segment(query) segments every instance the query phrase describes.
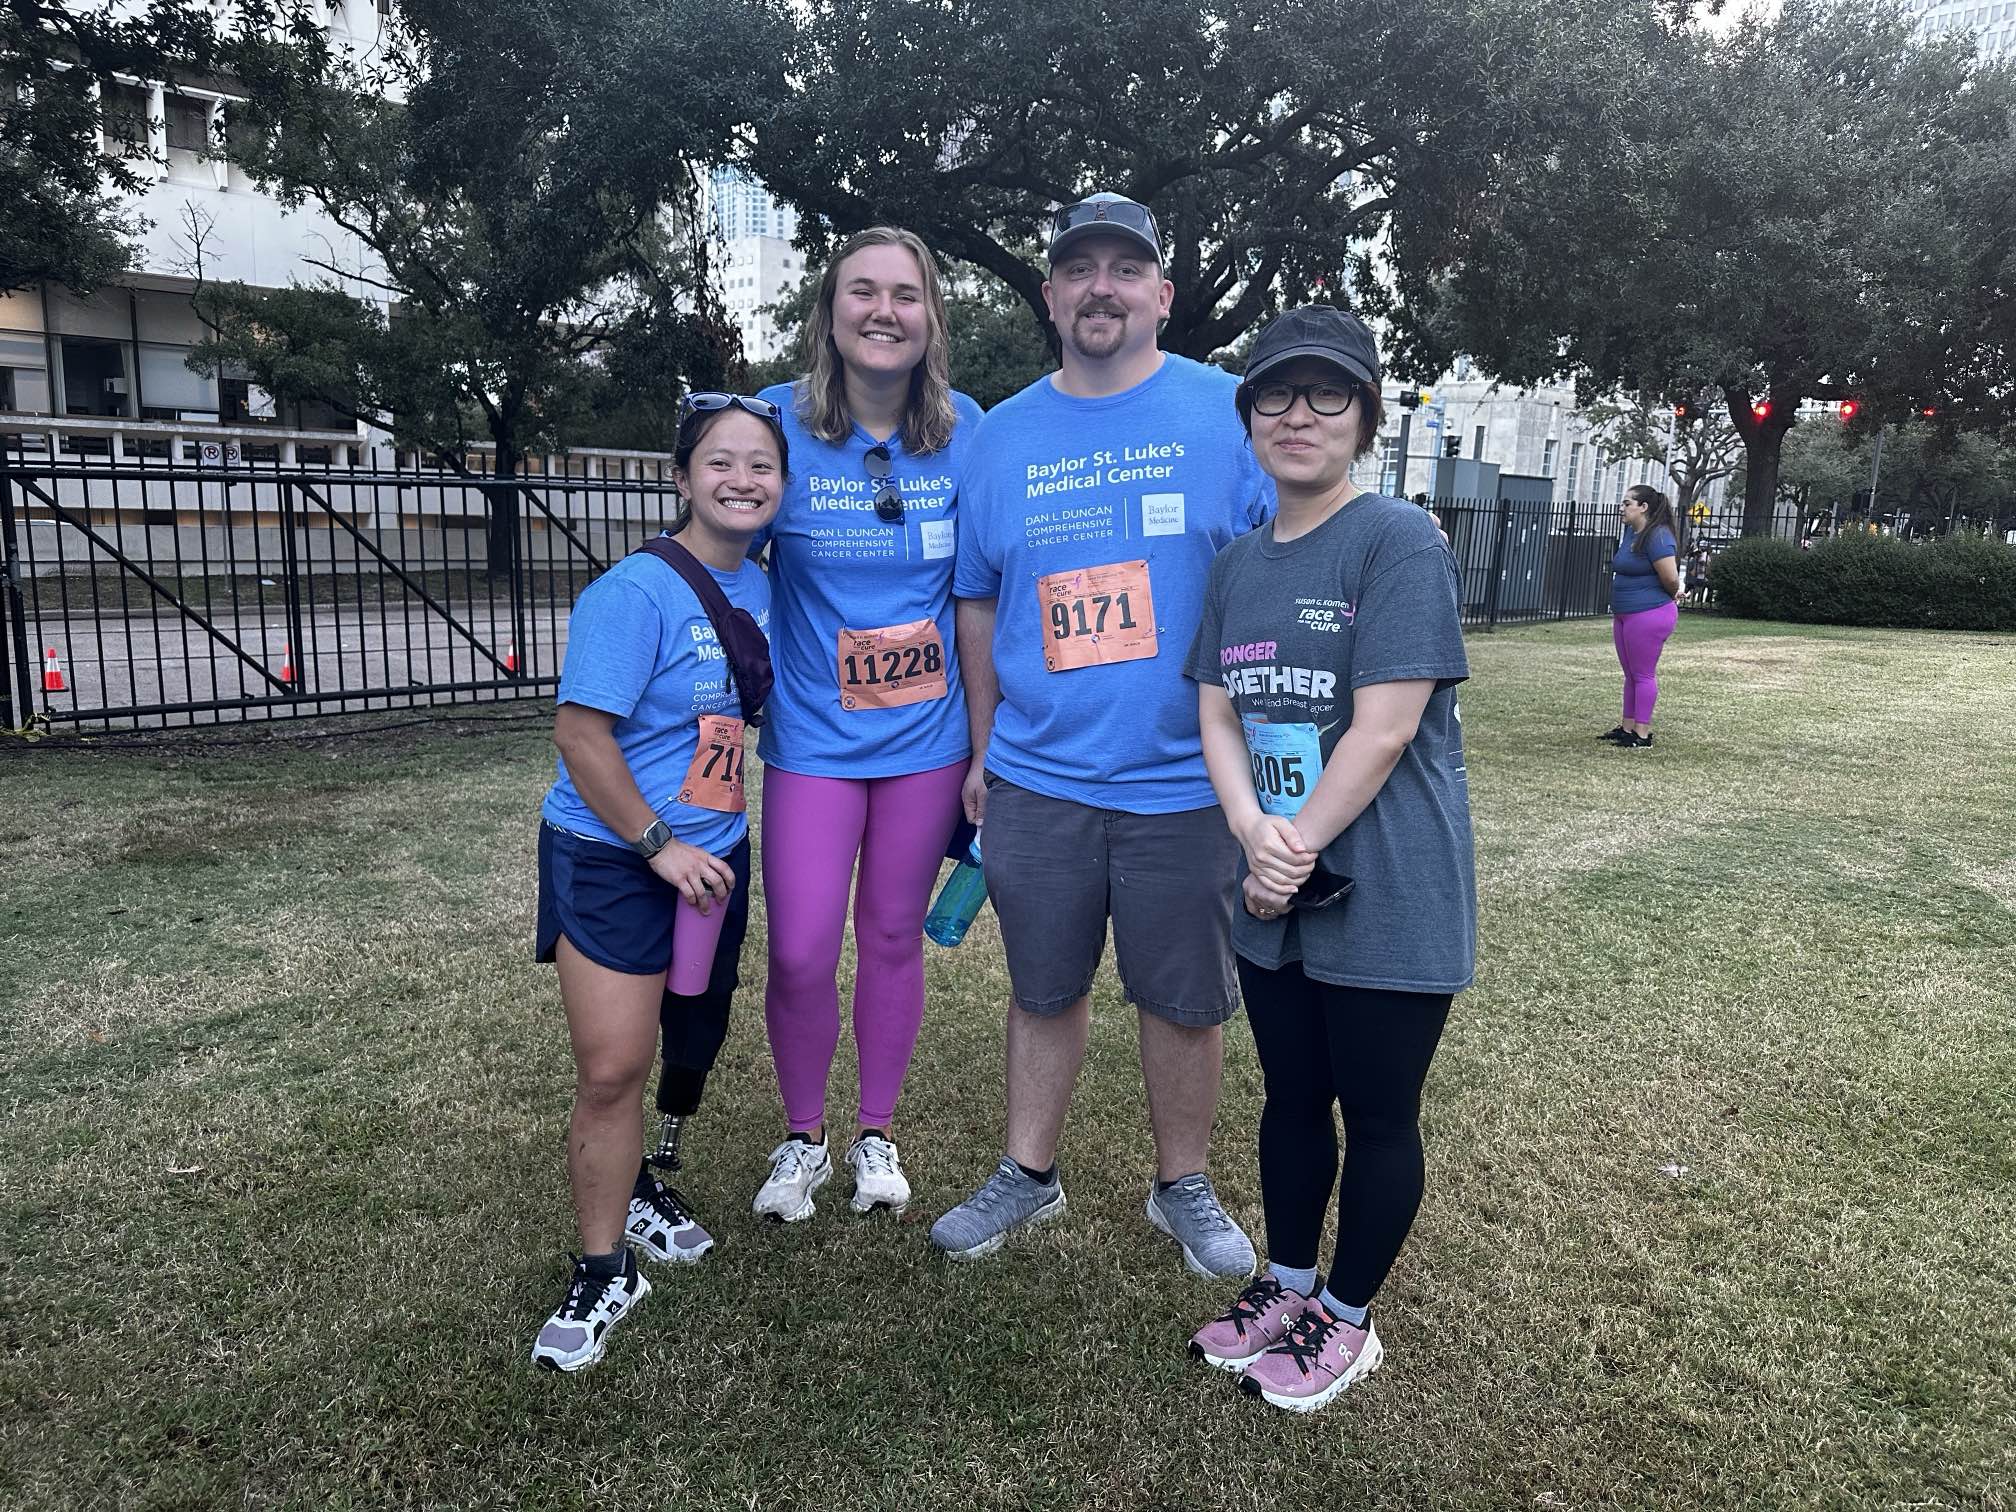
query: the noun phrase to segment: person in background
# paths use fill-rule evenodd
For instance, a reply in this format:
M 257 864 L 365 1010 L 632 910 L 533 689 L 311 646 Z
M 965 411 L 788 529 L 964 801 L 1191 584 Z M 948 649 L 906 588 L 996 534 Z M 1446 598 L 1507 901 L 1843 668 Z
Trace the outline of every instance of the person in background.
M 556 963 L 577 1071 L 566 1161 L 582 1245 L 562 1301 L 538 1333 L 531 1356 L 540 1368 L 576 1372 L 601 1359 L 609 1332 L 651 1289 L 628 1246 L 662 1261 L 695 1261 L 713 1245 L 681 1195 L 658 1180 L 642 1158 L 638 1106 L 664 1024 L 669 1102 L 661 1082 L 661 1110 L 690 1115 L 725 1034 L 748 907 L 749 855 L 742 772 L 744 711 L 718 636 L 699 596 L 672 565 L 639 551 L 615 564 L 585 589 L 571 614 L 556 715 L 557 777 L 542 803 L 536 959 Z M 684 507 L 672 540 L 705 567 L 732 605 L 767 623 L 768 581 L 747 552 L 775 515 L 790 451 L 774 404 L 745 396 L 699 392 L 683 402 L 672 473 Z M 702 912 L 726 911 L 705 992 L 667 997 L 679 900 Z
M 806 373 L 763 394 L 779 406 L 798 467 L 768 538 L 775 610 L 773 696 L 759 751 L 764 764 L 763 865 L 769 935 L 765 1017 L 787 1128 L 752 1204 L 756 1213 L 787 1222 L 809 1218 L 832 1167 L 826 1128 L 828 1082 L 841 1025 L 836 976 L 852 887 L 857 965 L 851 1009 L 859 1078 L 854 1139 L 847 1150 L 854 1211 L 904 1210 L 911 1193 L 893 1136 L 893 1117 L 925 1010 L 922 919 L 959 812 L 970 747 L 954 625 L 952 589 L 959 476 L 980 408 L 949 385 L 945 306 L 932 257 L 914 233 L 878 226 L 849 238 L 826 267 L 805 333 Z
M 1349 469 L 1375 445 L 1381 414 L 1379 358 L 1369 329 L 1345 310 L 1315 305 L 1285 312 L 1257 337 L 1235 402 L 1260 466 L 1276 483 L 1275 518 L 1218 555 L 1185 671 L 1195 681 L 1205 760 L 1239 855 L 1241 903 L 1232 930 L 1239 980 L 1266 1087 L 1257 1140 L 1270 1267 L 1190 1339 L 1191 1355 L 1239 1375 L 1240 1390 L 1295 1413 L 1317 1410 L 1383 1360 L 1370 1305 L 1406 1241 L 1424 1193 L 1420 1095 L 1455 996 L 1472 981 L 1476 932 L 1473 845 L 1457 686 L 1468 676 L 1454 557 L 1431 516 L 1403 500 L 1359 491 Z M 1319 1282 L 1319 1245 L 1334 1192 L 1338 1232 L 1329 1270 Z M 1345 1136 L 1341 1170 L 1334 1121 L 1340 1109 Z
M 1679 591 L 1676 518 L 1666 495 L 1646 484 L 1637 484 L 1626 490 L 1619 508 L 1624 530 L 1612 564 L 1613 641 L 1624 677 L 1621 723 L 1598 738 L 1624 749 L 1650 749 L 1653 744 L 1651 721 L 1658 690 L 1656 668 L 1665 644 L 1677 626 L 1677 598 Z

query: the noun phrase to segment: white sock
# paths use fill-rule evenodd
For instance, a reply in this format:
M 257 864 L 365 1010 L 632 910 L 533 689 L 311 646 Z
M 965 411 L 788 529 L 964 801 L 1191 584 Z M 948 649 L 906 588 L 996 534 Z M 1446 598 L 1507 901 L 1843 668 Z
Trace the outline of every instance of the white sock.
M 1353 1307 L 1345 1304 L 1338 1300 L 1326 1286 L 1320 1294 L 1320 1301 L 1330 1312 L 1354 1327 L 1363 1328 L 1369 1315 L 1369 1307 Z
M 1313 1294 L 1315 1286 L 1316 1268 L 1293 1269 L 1271 1262 L 1269 1268 L 1271 1274 L 1282 1287 L 1306 1298 Z

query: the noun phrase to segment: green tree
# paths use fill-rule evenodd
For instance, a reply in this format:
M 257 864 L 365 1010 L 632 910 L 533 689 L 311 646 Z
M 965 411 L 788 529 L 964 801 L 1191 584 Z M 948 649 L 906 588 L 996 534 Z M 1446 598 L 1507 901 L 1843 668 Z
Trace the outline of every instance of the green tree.
M 1430 239 L 1462 221 L 1509 154 L 1547 150 L 1551 132 L 1584 112 L 1584 98 L 1618 92 L 1611 75 L 1656 12 L 1648 0 L 1567 8 L 1530 0 L 1215 0 L 1187 6 L 1105 0 L 808 0 L 794 7 L 791 82 L 741 140 L 746 166 L 808 215 L 801 237 L 816 246 L 878 221 L 909 226 L 940 252 L 993 274 L 1043 322 L 1042 271 L 1021 249 L 1044 244 L 1051 207 L 1105 187 L 1147 202 L 1157 211 L 1177 300 L 1162 337 L 1166 348 L 1205 359 L 1283 305 L 1313 298 L 1371 297 L 1367 243 L 1397 219 L 1410 219 Z
M 0 206 L 0 293 L 53 280 L 85 293 L 128 267 L 131 241 L 142 225 L 121 199 L 143 186 L 139 164 L 150 159 L 148 121 L 100 110 L 100 91 L 119 75 L 157 80 L 202 69 L 214 62 L 218 43 L 212 7 L 201 0 L 151 0 L 139 8 L 51 3 L 46 0 L 8 0 L 0 6 Z
M 1582 412 L 1598 448 L 1609 461 L 1646 459 L 1669 469 L 1673 480 L 1674 503 L 1684 522 L 1686 508 L 1701 498 L 1710 484 L 1735 472 L 1742 458 L 1742 440 L 1711 396 L 1685 395 L 1671 401 L 1642 392 L 1609 396 L 1587 405 Z
M 1880 470 L 1874 457 L 1873 431 L 1868 426 L 1847 426 L 1832 418 L 1800 422 L 1786 438 L 1780 477 L 1780 493 L 1799 504 L 1802 519 L 1840 509 L 1845 518 L 1864 514 L 1856 497 L 1878 480 L 1874 513 L 1883 518 L 1908 517 L 1913 532 L 1949 530 L 1961 524 L 2016 526 L 2016 447 L 1982 432 L 1949 432 L 1935 425 L 1909 422 L 1884 428 Z
M 1745 447 L 1745 534 L 1768 530 L 1783 443 L 1802 399 L 1860 397 L 1875 418 L 1893 419 L 1926 402 L 1977 425 L 2007 425 L 2016 401 L 2016 354 L 2007 306 L 2016 293 L 2010 206 L 2016 202 L 2016 73 L 1975 63 L 1966 39 L 1921 39 L 1897 6 L 1854 0 L 1788 0 L 1775 16 L 1758 9 L 1720 37 L 1673 26 L 1659 34 L 1602 127 L 1615 144 L 1598 163 L 1559 154 L 1530 154 L 1510 163 L 1467 237 L 1428 247 L 1402 229 L 1395 248 L 1404 283 L 1450 339 L 1514 382 L 1573 373 L 1588 398 L 1621 387 L 1672 393 L 1713 387 Z
M 311 396 L 379 425 L 460 470 L 472 441 L 489 440 L 498 479 L 516 478 L 524 454 L 621 427 L 624 415 L 667 411 L 679 386 L 739 379 L 740 345 L 711 288 L 695 167 L 746 114 L 746 100 L 780 84 L 777 58 L 755 46 L 768 12 L 744 3 L 735 16 L 679 0 L 583 0 L 563 8 L 457 0 L 408 0 L 392 17 L 383 46 L 361 57 L 335 50 L 318 31 L 277 37 L 248 24 L 230 58 L 249 98 L 234 123 L 232 154 L 285 204 L 313 204 L 363 249 L 357 263 L 324 260 L 312 282 L 280 290 L 212 284 L 197 299 L 214 333 L 199 359 L 243 361 L 276 394 Z M 491 571 L 508 571 L 516 545 L 516 490 L 489 488 Z M 704 19 L 712 43 L 708 65 L 696 66 L 690 46 Z

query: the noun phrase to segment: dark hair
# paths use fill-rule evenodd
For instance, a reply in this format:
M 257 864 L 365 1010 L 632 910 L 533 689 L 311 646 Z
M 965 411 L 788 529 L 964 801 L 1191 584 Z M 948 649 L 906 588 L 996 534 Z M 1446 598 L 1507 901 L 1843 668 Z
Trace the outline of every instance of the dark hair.
M 1676 551 L 1678 547 L 1677 520 L 1668 497 L 1648 484 L 1640 483 L 1627 488 L 1624 497 L 1644 504 L 1648 510 L 1645 524 L 1634 536 L 1633 545 L 1643 552 L 1657 530 L 1663 526 L 1674 538 Z
M 1344 375 L 1345 381 L 1355 392 L 1355 404 L 1361 417 L 1360 435 L 1353 457 L 1354 461 L 1369 455 L 1375 448 L 1384 418 L 1383 398 L 1379 389 L 1352 376 L 1337 363 L 1325 363 Z M 1250 443 L 1253 406 L 1253 384 L 1243 380 L 1235 394 L 1235 405 L 1243 428 Z
M 716 421 L 731 413 L 744 413 L 766 425 L 770 430 L 779 455 L 780 477 L 785 483 L 789 481 L 788 441 L 780 420 L 754 415 L 733 404 L 718 410 L 693 410 L 682 419 L 678 427 L 673 455 L 675 470 L 684 474 L 688 468 L 691 457 L 701 441 Z M 681 489 L 677 495 L 677 503 L 668 527 L 675 533 L 682 529 L 690 518 L 690 500 Z

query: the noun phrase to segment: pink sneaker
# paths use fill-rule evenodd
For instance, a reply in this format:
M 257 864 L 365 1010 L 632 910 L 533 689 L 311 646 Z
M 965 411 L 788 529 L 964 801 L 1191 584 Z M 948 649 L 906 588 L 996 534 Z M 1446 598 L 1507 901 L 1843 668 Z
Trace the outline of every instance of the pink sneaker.
M 1330 1313 L 1320 1302 L 1311 1302 L 1289 1322 L 1284 1338 L 1246 1366 L 1239 1383 L 1242 1392 L 1263 1397 L 1268 1403 L 1296 1413 L 1312 1412 L 1326 1405 L 1352 1382 L 1378 1369 L 1384 1352 L 1368 1317 L 1365 1329 L 1356 1328 Z
M 1188 1346 L 1191 1357 L 1235 1374 L 1283 1338 L 1290 1321 L 1306 1306 L 1309 1299 L 1285 1287 L 1269 1272 L 1264 1272 L 1244 1288 L 1226 1312 L 1195 1332 Z

